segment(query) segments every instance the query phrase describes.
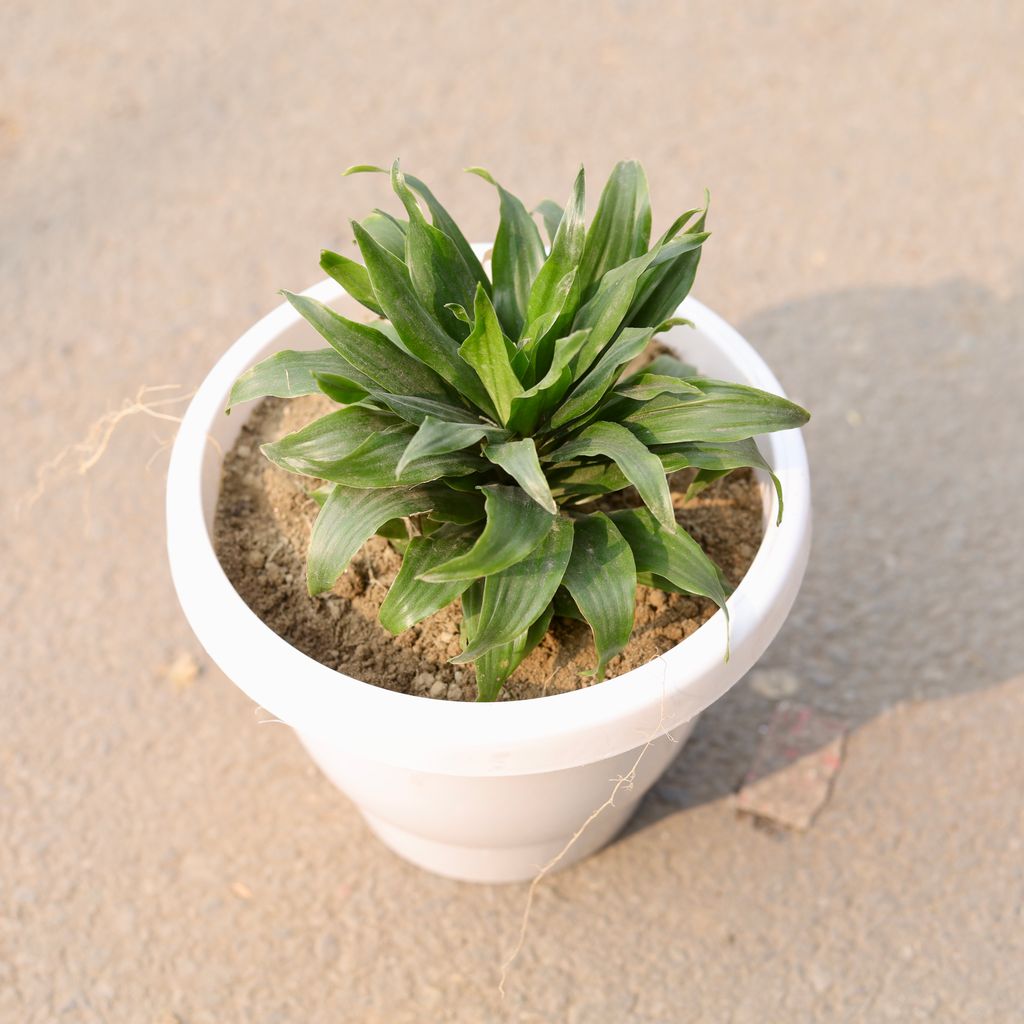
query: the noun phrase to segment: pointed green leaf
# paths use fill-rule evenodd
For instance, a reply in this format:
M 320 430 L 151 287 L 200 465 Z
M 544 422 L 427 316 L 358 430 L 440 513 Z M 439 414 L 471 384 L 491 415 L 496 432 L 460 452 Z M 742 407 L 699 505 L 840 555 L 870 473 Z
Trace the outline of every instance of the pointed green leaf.
M 362 229 L 384 249 L 400 261 L 404 262 L 407 224 L 382 210 L 376 210 L 360 222 Z
M 759 434 L 798 427 L 807 422 L 809 415 L 804 409 L 783 398 L 748 386 L 699 378 L 690 378 L 689 382 L 700 388 L 702 395 L 664 395 L 643 404 L 629 403 L 617 418 L 648 446 L 688 441 L 704 441 L 727 442 L 742 440 Z
M 603 513 L 596 513 L 575 522 L 572 554 L 564 576 L 564 585 L 592 630 L 598 657 L 596 677 L 603 680 L 608 661 L 626 647 L 633 630 L 636 586 L 636 570 L 631 548 L 614 524 Z
M 348 320 L 317 300 L 285 291 L 284 295 L 297 311 L 353 366 L 378 386 L 389 392 L 400 394 L 418 394 L 442 401 L 450 401 L 450 392 L 439 375 L 415 358 L 402 351 L 384 334 L 367 325 Z
M 327 250 L 321 250 L 320 267 L 344 288 L 347 294 L 367 308 L 381 316 L 382 312 L 376 301 L 365 267 L 343 255 Z
M 553 614 L 550 604 L 537 620 L 521 635 L 509 643 L 497 645 L 480 656 L 475 663 L 478 696 L 476 701 L 483 702 L 496 700 L 503 685 L 528 655 L 533 651 L 543 638 L 547 631 Z
M 625 321 L 633 326 L 657 326 L 677 309 L 689 293 L 696 275 L 702 251 L 702 245 L 679 254 L 672 259 L 646 271 L 641 279 Z M 698 220 L 687 231 L 691 233 L 704 233 L 710 196 L 706 194 L 704 207 Z
M 405 259 L 414 289 L 424 306 L 454 339 L 461 340 L 467 335 L 465 324 L 447 308 L 450 303 L 457 303 L 465 307 L 470 303 L 478 284 L 454 242 L 438 228 L 427 222 L 401 171 L 396 160 L 391 170 L 391 181 L 394 190 L 403 203 L 409 216 L 409 225 L 407 230 Z
M 428 415 L 447 422 L 457 423 L 480 424 L 480 417 L 466 408 L 414 395 L 406 395 L 392 394 L 371 388 L 368 393 L 373 400 L 387 406 L 404 420 L 419 427 Z M 500 428 L 491 424 L 484 424 L 490 428 L 500 432 Z
M 552 513 L 556 512 L 557 508 L 539 461 L 535 444 L 531 437 L 517 441 L 486 445 L 484 453 L 489 460 L 503 469 L 518 482 L 524 491 L 543 508 Z
M 489 298 L 482 287 L 478 286 L 474 302 L 474 322 L 472 331 L 459 349 L 459 355 L 474 370 L 486 389 L 497 412 L 499 421 L 504 424 L 508 421 L 512 400 L 522 393 L 523 389 L 511 365 L 508 348 L 498 318 Z
M 783 512 L 783 495 L 780 481 L 752 438 L 734 442 L 717 444 L 706 442 L 683 443 L 667 447 L 659 447 L 658 454 L 664 465 L 672 470 L 688 467 L 698 467 L 700 471 L 697 478 L 687 491 L 686 497 L 687 501 L 715 479 L 737 469 L 748 467 L 761 469 L 769 474 L 777 493 L 779 508 L 777 522 L 781 523 Z
M 540 202 L 531 213 L 541 215 L 549 241 L 553 242 L 564 212 L 562 207 L 552 200 L 548 199 Z
M 611 344 L 597 362 L 570 393 L 551 418 L 551 426 L 556 429 L 579 418 L 592 410 L 614 385 L 622 368 L 639 355 L 647 346 L 653 333 L 650 329 L 626 328 Z M 589 338 L 583 349 L 589 345 Z
M 360 406 L 351 406 L 333 412 L 274 442 L 262 445 L 261 450 L 268 459 L 290 472 L 316 477 L 324 465 L 340 461 L 357 449 L 364 441 L 380 431 L 395 427 L 400 421 L 388 413 Z
M 518 487 L 491 485 L 484 488 L 487 521 L 485 527 L 471 550 L 443 564 L 437 565 L 423 575 L 424 579 L 434 582 L 462 579 L 469 580 L 494 574 L 527 557 L 551 529 L 555 516 L 542 509 Z
M 588 335 L 588 331 L 578 331 L 555 342 L 550 367 L 541 381 L 512 400 L 510 416 L 507 424 L 510 430 L 525 435 L 532 434 L 543 415 L 558 404 L 570 387 L 573 379 L 572 362 L 584 344 Z
M 229 397 L 228 410 L 237 404 L 268 396 L 290 398 L 316 393 L 319 389 L 315 374 L 322 372 L 333 373 L 350 379 L 355 375 L 352 366 L 332 348 L 314 351 L 302 351 L 284 350 L 276 353 L 247 370 L 235 381 Z
M 309 469 L 312 475 L 352 487 L 392 487 L 399 483 L 409 485 L 472 473 L 486 465 L 475 453 L 458 451 L 440 454 L 430 454 L 406 461 L 400 473 L 397 468 L 407 449 L 412 433 L 404 424 L 402 429 L 382 431 L 371 436 L 341 460 L 326 462 L 311 462 Z
M 468 168 L 469 172 L 478 175 L 496 187 L 500 197 L 499 225 L 495 239 L 492 258 L 494 306 L 505 331 L 512 340 L 518 340 L 524 324 L 531 286 L 544 260 L 544 247 L 536 225 L 521 201 L 502 187 L 489 173 L 481 168 Z
M 331 490 L 323 504 L 313 527 L 307 559 L 307 584 L 310 595 L 315 595 L 331 589 L 355 553 L 379 528 L 392 519 L 430 511 L 444 499 L 444 487 L 383 488 L 366 490 L 337 485 Z
M 457 451 L 473 446 L 485 437 L 500 439 L 508 436 L 507 432 L 494 427 L 489 427 L 483 424 L 455 423 L 438 419 L 428 415 L 422 421 L 417 431 L 411 438 L 396 467 L 396 476 L 400 476 L 408 464 L 420 458 Z
M 319 372 L 314 375 L 320 391 L 328 397 L 337 402 L 344 405 L 353 404 L 367 398 L 369 392 L 346 377 L 336 374 Z
M 410 174 L 405 174 L 406 183 L 421 196 L 428 206 L 434 225 L 453 241 L 477 282 L 483 285 L 486 291 L 491 294 L 491 284 L 478 258 L 455 221 L 422 180 Z M 344 171 L 345 175 L 364 172 L 388 173 L 384 168 L 373 165 L 356 165 Z
M 579 303 L 580 296 L 576 270 L 572 270 L 559 282 L 550 298 L 551 308 L 527 324 L 520 342 L 520 352 L 525 358 L 525 367 L 531 381 L 535 381 L 545 375 L 550 368 L 555 346 L 570 327 Z
M 525 559 L 485 579 L 478 620 L 469 646 L 451 662 L 458 664 L 471 662 L 498 645 L 512 642 L 532 625 L 547 608 L 562 579 L 571 553 L 573 528 L 572 520 L 558 515 L 544 540 Z
M 615 395 L 623 397 L 643 401 L 649 400 L 663 394 L 691 395 L 700 393 L 699 389 L 679 377 L 650 373 L 643 373 L 633 379 L 632 383 L 624 383 L 615 388 Z
M 536 276 L 529 293 L 526 319 L 528 323 L 547 313 L 554 311 L 564 314 L 570 323 L 576 309 L 564 309 L 565 295 L 558 296 L 559 287 L 568 274 L 573 274 L 573 282 L 583 251 L 585 232 L 584 218 L 585 188 L 584 172 L 581 166 L 576 179 L 573 191 L 552 242 L 551 250 Z
M 481 382 L 471 368 L 458 356 L 458 345 L 428 313 L 413 290 L 402 264 L 373 240 L 358 224 L 353 224 L 354 229 L 377 299 L 408 350 L 416 358 L 454 385 L 458 391 L 489 415 L 493 414 L 493 407 Z
M 724 611 L 727 622 L 729 615 L 726 600 L 726 590 L 718 569 L 689 534 L 678 525 L 672 532 L 664 529 L 647 509 L 630 509 L 610 513 L 609 517 L 632 549 L 637 573 L 652 573 L 665 579 L 685 592 L 710 598 Z
M 631 386 L 639 382 L 646 375 L 665 376 L 676 378 L 688 378 L 696 375 L 696 368 L 669 354 L 660 354 L 638 371 L 621 381 L 621 387 Z
M 484 502 L 482 492 L 476 487 L 463 491 L 456 486 L 465 480 L 472 480 L 472 477 L 445 479 L 443 489 L 438 485 L 429 485 L 437 488 L 435 505 L 429 513 L 429 518 L 438 522 L 465 525 L 476 523 L 484 518 Z
M 625 476 L 637 490 L 645 504 L 666 529 L 674 529 L 676 523 L 670 492 L 661 460 L 647 449 L 629 430 L 617 423 L 597 422 L 590 425 L 577 437 L 544 458 L 558 463 L 583 456 L 605 456 L 613 460 Z
M 579 358 L 578 373 L 585 371 L 597 357 L 606 345 L 625 324 L 625 318 L 634 298 L 641 275 L 652 266 L 660 265 L 660 261 L 669 260 L 702 244 L 707 234 L 685 234 L 663 245 L 660 243 L 649 251 L 628 261 L 605 274 L 594 294 L 579 311 L 573 323 L 574 329 L 591 328 L 591 335 L 585 348 Z
M 461 594 L 469 584 L 469 580 L 450 580 L 442 582 L 426 582 L 420 576 L 434 567 L 466 551 L 472 542 L 468 536 L 459 535 L 450 537 L 413 537 L 403 556 L 402 565 L 379 610 L 379 619 L 384 628 L 396 635 L 445 607 Z
M 586 298 L 604 275 L 646 251 L 650 240 L 651 212 L 647 180 L 642 166 L 637 161 L 623 161 L 615 166 L 602 192 L 594 219 L 587 233 L 581 271 L 581 284 Z

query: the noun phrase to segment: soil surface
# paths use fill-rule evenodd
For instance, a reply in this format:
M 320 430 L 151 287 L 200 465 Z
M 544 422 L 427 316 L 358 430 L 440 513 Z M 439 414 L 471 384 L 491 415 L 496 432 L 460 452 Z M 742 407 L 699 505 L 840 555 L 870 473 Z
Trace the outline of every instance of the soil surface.
M 359 551 L 330 594 L 314 598 L 305 589 L 305 555 L 318 506 L 307 495 L 316 483 L 271 464 L 258 449 L 337 407 L 321 395 L 289 400 L 266 399 L 256 408 L 226 458 L 215 521 L 215 546 L 224 570 L 244 600 L 266 624 L 295 647 L 324 664 L 353 677 L 393 690 L 444 699 L 473 700 L 477 696 L 472 668 L 449 665 L 448 659 L 459 653 L 460 605 L 457 601 L 395 638 L 377 622 L 378 610 L 401 565 L 401 557 L 384 538 L 374 537 Z M 763 537 L 761 492 L 751 472 L 743 469 L 724 478 L 684 505 L 683 496 L 693 471 L 683 471 L 669 477 L 679 522 L 692 534 L 734 586 L 743 578 Z M 589 627 L 578 621 L 556 618 L 543 641 L 503 688 L 502 699 L 526 699 L 593 685 L 586 673 L 597 663 Z M 709 600 L 639 586 L 634 633 L 628 648 L 609 663 L 609 678 L 634 669 L 679 643 L 713 615 L 717 607 Z M 617 507 L 641 504 L 633 488 L 608 498 Z

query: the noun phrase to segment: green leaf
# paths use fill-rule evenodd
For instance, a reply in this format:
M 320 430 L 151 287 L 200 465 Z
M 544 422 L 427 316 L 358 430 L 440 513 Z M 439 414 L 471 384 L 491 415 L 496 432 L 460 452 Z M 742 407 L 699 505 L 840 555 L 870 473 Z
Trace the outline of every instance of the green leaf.
M 344 405 L 354 404 L 368 397 L 369 392 L 345 377 L 330 373 L 316 373 L 315 378 L 320 391 L 332 400 Z
M 573 324 L 576 329 L 591 328 L 591 335 L 578 361 L 578 373 L 585 371 L 624 324 L 624 320 L 634 298 L 640 277 L 649 267 L 658 265 L 660 261 L 673 259 L 679 254 L 701 245 L 707 236 L 703 233 L 683 235 L 663 245 L 659 244 L 649 251 L 609 271 L 602 277 L 595 293 L 578 312 Z
M 362 229 L 376 241 L 378 245 L 399 260 L 404 262 L 407 227 L 406 223 L 381 210 L 376 210 L 360 222 Z
M 451 662 L 458 664 L 471 662 L 498 645 L 512 642 L 532 625 L 547 608 L 562 579 L 571 553 L 573 529 L 573 521 L 563 516 L 557 516 L 549 533 L 527 558 L 485 579 L 478 620 L 469 646 Z
M 436 565 L 422 576 L 428 581 L 469 580 L 494 574 L 526 558 L 551 530 L 555 517 L 541 508 L 519 488 L 499 485 L 491 485 L 484 488 L 487 521 L 485 527 L 471 550 L 443 564 Z
M 472 480 L 471 476 L 463 478 L 451 478 L 444 481 L 445 486 L 433 485 L 437 490 L 435 507 L 429 512 L 429 518 L 438 522 L 466 525 L 478 522 L 484 518 L 484 501 L 482 493 L 477 487 L 467 490 L 461 490 L 456 486 L 464 480 Z
M 471 245 L 466 239 L 455 221 L 422 180 L 410 174 L 405 174 L 406 183 L 424 199 L 430 211 L 434 226 L 439 229 L 453 241 L 476 280 L 491 294 L 491 284 Z M 373 165 L 357 165 L 346 170 L 345 175 L 364 172 L 388 173 L 384 168 Z
M 268 459 L 290 472 L 317 477 L 324 464 L 339 462 L 353 452 L 367 439 L 380 431 L 395 427 L 399 422 L 395 417 L 385 412 L 360 406 L 351 406 L 333 412 L 274 442 L 262 445 L 261 450 Z
M 384 628 L 396 635 L 448 605 L 469 586 L 470 580 L 450 580 L 442 582 L 426 582 L 421 578 L 422 574 L 467 550 L 472 540 L 463 534 L 449 537 L 417 537 L 412 539 L 403 557 L 401 567 L 379 610 L 379 619 Z
M 485 702 L 497 699 L 502 686 L 526 657 L 533 651 L 543 638 L 547 631 L 553 614 L 552 606 L 549 606 L 536 621 L 522 634 L 513 641 L 493 647 L 479 657 L 475 663 L 478 695 L 477 702 Z
M 630 481 L 616 464 L 602 461 L 594 463 L 549 469 L 548 476 L 554 494 L 582 496 L 612 493 L 630 486 Z
M 502 187 L 485 169 L 474 167 L 467 170 L 492 184 L 498 191 L 500 200 L 499 225 L 495 239 L 492 258 L 494 307 L 507 335 L 514 340 L 518 340 L 523 327 L 532 283 L 544 261 L 544 247 L 536 225 L 521 201 Z
M 555 342 L 550 367 L 541 381 L 512 400 L 508 428 L 517 433 L 527 435 L 532 434 L 542 416 L 559 403 L 573 382 L 572 362 L 584 344 L 588 335 L 588 331 L 578 331 Z
M 535 444 L 532 438 L 526 438 L 519 441 L 491 444 L 485 446 L 484 453 L 489 460 L 503 469 L 518 482 L 524 491 L 543 508 L 552 513 L 558 511 L 539 461 Z
M 462 450 L 475 444 L 485 437 L 499 439 L 508 436 L 507 432 L 482 424 L 456 423 L 440 420 L 428 415 L 424 418 L 415 434 L 411 438 L 396 466 L 396 476 L 400 476 L 409 463 L 421 458 Z
M 783 511 L 783 495 L 780 481 L 752 438 L 735 442 L 718 444 L 704 442 L 686 443 L 658 449 L 658 454 L 663 463 L 676 469 L 688 466 L 698 467 L 700 471 L 697 478 L 687 491 L 686 500 L 694 496 L 715 479 L 737 469 L 748 467 L 761 469 L 769 474 L 777 492 L 779 507 L 777 523 L 781 523 Z M 674 465 L 674 460 L 680 460 L 678 465 Z
M 645 504 L 666 529 L 673 530 L 676 524 L 671 495 L 661 460 L 647 449 L 629 430 L 617 423 L 597 422 L 590 425 L 577 437 L 544 458 L 549 461 L 560 462 L 583 456 L 606 456 L 614 461 L 627 479 L 635 486 Z
M 371 388 L 368 393 L 373 400 L 385 405 L 406 421 L 419 427 L 428 415 L 447 422 L 480 425 L 480 417 L 468 409 L 444 402 L 421 397 L 417 395 L 406 395 L 392 394 Z M 499 432 L 501 430 L 494 424 L 489 428 Z
M 611 520 L 601 513 L 596 513 L 575 522 L 572 554 L 564 575 L 564 584 L 576 605 L 592 629 L 598 656 L 596 675 L 598 680 L 603 679 L 608 661 L 623 650 L 628 642 L 633 629 L 636 586 L 636 570 L 631 548 Z
M 316 373 L 329 372 L 350 379 L 354 374 L 353 367 L 332 348 L 314 351 L 283 350 L 260 362 L 239 376 L 232 387 L 227 408 L 229 410 L 237 404 L 268 396 L 291 398 L 314 393 L 320 390 L 316 378 Z
M 647 509 L 630 509 L 610 513 L 610 518 L 632 549 L 637 573 L 652 573 L 665 579 L 685 592 L 710 598 L 722 609 L 728 622 L 729 613 L 726 603 L 726 592 L 720 572 L 696 542 L 679 525 L 672 531 L 664 529 Z
M 520 342 L 520 352 L 525 358 L 525 366 L 529 381 L 534 381 L 546 374 L 552 362 L 554 349 L 559 340 L 570 327 L 579 303 L 579 292 L 576 270 L 572 270 L 558 283 L 550 298 L 551 308 L 527 324 Z
M 399 483 L 408 485 L 428 482 L 442 478 L 468 474 L 479 470 L 485 463 L 474 453 L 458 451 L 440 454 L 431 454 L 406 461 L 400 473 L 397 468 L 407 449 L 412 433 L 404 427 L 375 433 L 342 459 L 329 462 L 311 462 L 308 472 L 323 479 L 361 488 L 392 487 Z
M 508 348 L 495 310 L 483 288 L 478 284 L 474 302 L 474 322 L 472 331 L 459 349 L 459 355 L 474 370 L 486 389 L 497 412 L 499 421 L 504 425 L 508 421 L 512 400 L 522 393 L 523 388 L 511 365 Z
M 297 311 L 354 367 L 373 383 L 387 391 L 400 394 L 417 394 L 443 401 L 450 401 L 450 393 L 441 377 L 415 358 L 402 351 L 384 334 L 367 325 L 348 320 L 317 300 L 285 291 L 284 295 Z
M 623 384 L 615 389 L 615 395 L 641 401 L 646 401 L 665 393 L 681 395 L 694 394 L 700 394 L 699 388 L 676 376 L 665 375 L 650 373 L 643 373 L 633 378 L 633 383 Z
M 358 224 L 353 224 L 356 237 L 380 305 L 412 355 L 455 386 L 459 393 L 472 401 L 490 416 L 494 411 L 483 385 L 469 366 L 458 356 L 458 343 L 447 334 L 422 305 L 407 277 L 403 264 L 376 243 Z
M 571 392 L 551 418 L 551 426 L 556 429 L 581 417 L 595 407 L 614 384 L 622 368 L 645 349 L 653 333 L 650 329 L 626 328 L 607 349 L 590 371 Z M 588 338 L 582 353 L 590 343 Z
M 321 250 L 320 267 L 344 288 L 347 294 L 367 308 L 381 316 L 382 312 L 376 301 L 365 267 L 347 257 L 329 250 Z
M 651 212 L 647 180 L 642 166 L 637 161 L 623 161 L 615 166 L 602 192 L 594 219 L 587 233 L 582 262 L 580 283 L 586 297 L 607 272 L 646 252 L 650 240 Z
M 728 442 L 742 440 L 759 434 L 798 427 L 807 422 L 809 415 L 804 409 L 783 398 L 748 386 L 692 377 L 689 382 L 698 387 L 703 394 L 694 396 L 664 395 L 643 404 L 626 403 L 627 407 L 617 418 L 648 446 L 688 441 L 705 441 Z
M 631 326 L 658 326 L 676 310 L 689 293 L 696 275 L 703 247 L 696 247 L 646 271 L 640 282 L 626 319 Z M 689 233 L 701 233 L 705 231 L 707 213 L 710 196 L 706 194 L 704 207 L 697 222 L 689 229 Z
M 548 199 L 540 202 L 531 213 L 541 215 L 549 241 L 553 242 L 563 215 L 563 208 L 552 200 Z
M 675 378 L 688 378 L 696 375 L 696 368 L 671 355 L 665 354 L 660 354 L 634 374 L 621 380 L 621 386 L 631 386 L 639 382 L 646 375 L 667 376 Z
M 458 340 L 465 338 L 467 332 L 464 323 L 446 307 L 452 302 L 466 307 L 471 301 L 478 284 L 454 242 L 442 231 L 427 222 L 401 171 L 396 159 L 391 172 L 392 187 L 403 203 L 409 216 L 405 257 L 413 287 L 421 301 L 451 336 Z
M 571 282 L 575 282 L 577 269 L 583 252 L 585 233 L 584 221 L 585 183 L 584 170 L 580 167 L 571 196 L 552 242 L 551 250 L 536 276 L 529 293 L 526 318 L 527 323 L 531 323 L 541 316 L 551 312 L 565 316 L 570 323 L 576 308 L 565 308 L 566 293 L 559 294 L 559 288 L 567 276 L 572 275 Z M 579 292 L 577 288 L 576 299 L 578 304 Z
M 384 488 L 366 490 L 337 485 L 331 490 L 323 504 L 313 527 L 307 559 L 307 582 L 309 593 L 315 595 L 331 589 L 358 549 L 389 520 L 429 511 L 446 500 L 444 487 Z

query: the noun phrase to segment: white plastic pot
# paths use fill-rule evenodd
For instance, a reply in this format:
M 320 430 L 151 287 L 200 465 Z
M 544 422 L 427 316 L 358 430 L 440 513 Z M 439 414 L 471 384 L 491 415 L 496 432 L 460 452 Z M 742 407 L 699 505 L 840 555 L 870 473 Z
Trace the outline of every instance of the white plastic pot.
M 169 468 L 167 502 L 169 556 L 174 583 L 188 621 L 211 658 L 254 701 L 292 727 L 320 768 L 358 807 L 373 830 L 391 849 L 424 868 L 450 877 L 479 882 L 525 881 L 561 850 L 589 815 L 609 798 L 616 780 L 629 773 L 645 745 L 632 785 L 620 787 L 615 800 L 585 830 L 558 865 L 562 868 L 597 850 L 621 829 L 642 797 L 678 753 L 699 713 L 736 683 L 764 652 L 790 611 L 805 569 L 812 532 L 808 467 L 800 431 L 792 430 L 760 438 L 762 449 L 782 481 L 786 506 L 783 525 L 776 527 L 776 496 L 766 477 L 761 479 L 767 533 L 747 574 L 729 600 L 732 624 L 730 661 L 724 661 L 725 623 L 721 610 L 682 643 L 638 669 L 588 688 L 531 700 L 482 704 L 437 700 L 389 691 L 342 674 L 305 656 L 274 633 L 247 607 L 224 574 L 213 549 L 212 526 L 222 461 L 245 421 L 247 406 L 223 414 L 232 383 L 243 370 L 280 348 L 313 348 L 322 343 L 290 306 L 284 303 L 249 329 L 220 359 L 193 398 L 178 432 Z M 734 380 L 782 395 L 781 386 L 755 350 L 721 318 L 691 298 L 679 309 L 697 328 L 677 328 L 665 340 L 705 375 Z M 333 281 L 322 281 L 305 294 L 345 307 L 350 301 Z

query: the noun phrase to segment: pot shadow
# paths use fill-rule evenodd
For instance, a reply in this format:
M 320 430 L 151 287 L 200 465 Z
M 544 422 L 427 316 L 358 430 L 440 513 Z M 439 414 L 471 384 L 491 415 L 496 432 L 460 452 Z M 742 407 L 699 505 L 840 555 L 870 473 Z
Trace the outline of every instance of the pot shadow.
M 814 413 L 805 434 L 811 463 L 814 509 L 814 542 L 806 578 L 790 618 L 755 670 L 701 716 L 687 745 L 645 799 L 619 841 L 671 815 L 737 791 L 777 703 L 756 692 L 758 668 L 791 672 L 798 688 L 790 699 L 845 720 L 852 730 L 899 702 L 955 696 L 995 684 L 1024 667 L 1024 543 L 1018 523 L 1024 500 L 1024 461 L 1020 451 L 1021 399 L 1024 389 L 1024 296 L 1019 289 L 1006 300 L 976 284 L 958 278 L 927 288 L 869 288 L 810 297 L 765 310 L 739 323 L 740 330 L 778 371 L 790 395 Z

